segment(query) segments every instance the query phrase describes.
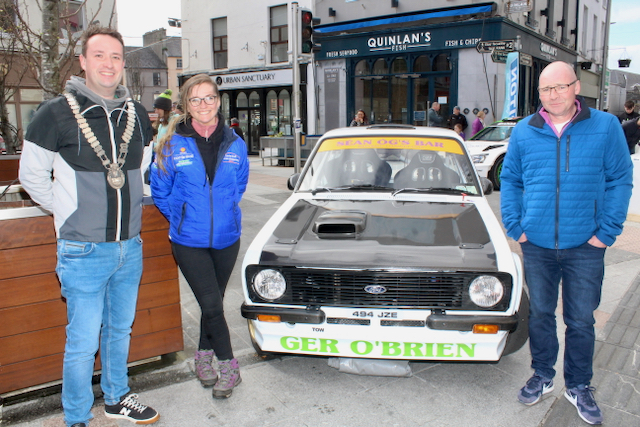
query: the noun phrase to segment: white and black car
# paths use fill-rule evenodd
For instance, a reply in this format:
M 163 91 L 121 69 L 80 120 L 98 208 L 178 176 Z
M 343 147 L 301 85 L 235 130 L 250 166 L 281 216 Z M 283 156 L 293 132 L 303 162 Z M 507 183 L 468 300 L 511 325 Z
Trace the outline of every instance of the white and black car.
M 516 124 L 523 118 L 517 117 L 503 120 L 489 125 L 467 140 L 465 144 L 470 154 L 479 176 L 488 178 L 492 182 L 494 189 L 499 190 L 501 185 L 500 177 L 503 163 L 511 133 Z
M 241 313 L 247 319 L 253 344 L 259 354 L 280 353 L 383 359 L 462 361 L 495 361 L 523 346 L 527 338 L 528 299 L 524 291 L 521 259 L 511 251 L 501 227 L 483 194 L 491 191 L 490 181 L 478 178 L 461 139 L 451 130 L 401 125 L 376 125 L 337 129 L 327 132 L 317 143 L 301 173 L 292 176 L 288 183 L 294 194 L 271 217 L 249 247 L 242 266 L 245 299 Z

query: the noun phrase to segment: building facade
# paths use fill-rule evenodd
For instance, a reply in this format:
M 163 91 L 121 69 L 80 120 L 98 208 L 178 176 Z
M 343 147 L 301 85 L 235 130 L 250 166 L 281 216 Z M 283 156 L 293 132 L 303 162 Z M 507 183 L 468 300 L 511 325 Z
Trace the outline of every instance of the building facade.
M 302 130 L 308 134 L 322 133 L 333 128 L 348 125 L 358 109 L 363 109 L 372 123 L 403 123 L 425 126 L 428 108 L 436 101 L 441 104 L 441 114 L 447 118 L 457 104 L 471 124 L 477 111 L 485 111 L 487 124 L 501 118 L 507 92 L 518 99 L 516 115 L 528 115 L 538 107 L 537 85 L 540 72 L 550 62 L 562 60 L 574 65 L 582 82 L 582 92 L 590 106 L 598 107 L 602 96 L 602 73 L 605 60 L 609 0 L 530 0 L 485 2 L 464 0 L 404 0 L 390 1 L 368 0 L 298 1 L 299 7 L 311 10 L 322 23 L 315 27 L 314 40 L 319 44 L 308 64 L 302 64 Z M 256 151 L 259 135 L 292 134 L 291 102 L 293 91 L 291 72 L 292 4 L 267 1 L 242 1 L 214 6 L 204 0 L 184 0 L 182 4 L 183 56 L 183 79 L 202 71 L 214 76 L 220 87 L 225 117 L 238 116 L 249 139 L 250 151 Z M 509 50 L 518 52 L 518 82 L 507 91 L 506 57 Z M 492 41 L 502 42 L 503 48 L 488 47 Z
M 16 10 L 5 6 L 1 17 L 0 52 L 0 63 L 3 69 L 1 102 L 14 136 L 21 140 L 37 107 L 44 99 L 44 94 L 38 79 L 39 69 L 33 67 L 31 58 L 22 53 L 21 42 L 30 38 L 31 43 L 36 42 L 43 31 L 43 17 L 41 5 L 37 0 L 4 0 L 13 4 Z M 60 10 L 60 19 L 59 50 L 62 54 L 69 45 L 70 40 L 77 41 L 83 31 L 93 21 L 105 26 L 117 27 L 117 20 L 115 9 L 115 0 L 65 0 L 59 2 Z M 61 79 L 66 80 L 69 75 L 82 73 L 77 57 L 80 53 L 78 45 L 75 50 L 75 59 L 60 69 Z M 8 30 L 10 22 L 18 23 L 21 19 L 25 23 L 32 35 L 14 33 Z M 31 51 L 40 49 L 36 46 L 27 48 Z M 7 33 L 1 30 L 7 28 Z

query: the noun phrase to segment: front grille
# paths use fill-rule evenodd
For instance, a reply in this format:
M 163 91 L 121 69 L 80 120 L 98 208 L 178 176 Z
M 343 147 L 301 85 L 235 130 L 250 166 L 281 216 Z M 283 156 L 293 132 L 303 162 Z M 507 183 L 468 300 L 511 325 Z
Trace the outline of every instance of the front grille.
M 387 326 L 410 327 L 426 327 L 426 321 L 422 320 L 381 320 L 381 326 Z
M 371 323 L 369 319 L 359 319 L 339 318 L 335 318 L 329 317 L 326 321 L 327 324 L 332 324 L 355 325 L 364 325 L 368 326 Z
M 277 301 L 264 301 L 254 292 L 252 286 L 248 286 L 250 297 L 253 302 L 312 306 L 387 307 L 412 307 L 430 309 L 447 309 L 503 311 L 508 307 L 511 291 L 511 275 L 504 273 L 491 273 L 502 281 L 505 287 L 505 294 L 501 302 L 489 309 L 480 308 L 470 301 L 467 290 L 470 282 L 479 275 L 488 273 L 466 272 L 437 273 L 425 272 L 395 272 L 309 269 L 290 267 L 267 267 L 278 269 L 284 276 L 288 284 L 286 294 Z M 249 283 L 257 271 L 267 266 L 247 266 L 246 276 Z M 384 289 L 383 293 L 370 294 L 364 288 L 380 290 Z

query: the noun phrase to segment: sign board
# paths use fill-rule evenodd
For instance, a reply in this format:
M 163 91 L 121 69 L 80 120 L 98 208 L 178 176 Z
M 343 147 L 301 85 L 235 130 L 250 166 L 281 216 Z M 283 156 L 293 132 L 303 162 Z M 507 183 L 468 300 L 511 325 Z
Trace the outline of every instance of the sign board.
M 476 46 L 476 50 L 480 53 L 491 53 L 497 51 L 511 52 L 515 51 L 515 40 L 495 40 L 491 41 L 480 41 Z
M 531 67 L 533 63 L 533 60 L 531 55 L 520 52 L 520 65 L 525 66 Z
M 505 3 L 505 13 L 509 14 L 510 13 L 517 13 L 528 12 L 532 10 L 533 6 L 531 0 L 513 0 Z
M 492 61 L 496 63 L 506 63 L 508 52 L 504 51 L 493 51 L 491 54 Z

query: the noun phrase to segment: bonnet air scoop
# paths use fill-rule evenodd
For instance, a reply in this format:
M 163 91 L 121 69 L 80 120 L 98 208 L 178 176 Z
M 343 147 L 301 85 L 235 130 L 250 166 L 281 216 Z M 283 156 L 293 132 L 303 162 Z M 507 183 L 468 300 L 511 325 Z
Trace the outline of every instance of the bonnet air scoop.
M 313 231 L 321 238 L 342 238 L 349 237 L 354 238 L 362 233 L 366 226 L 367 213 L 360 211 L 326 211 L 317 218 L 313 226 Z

